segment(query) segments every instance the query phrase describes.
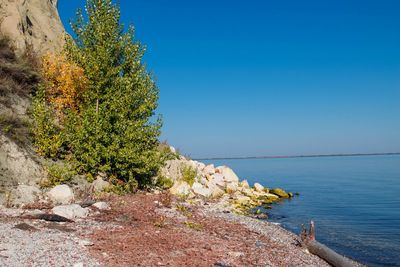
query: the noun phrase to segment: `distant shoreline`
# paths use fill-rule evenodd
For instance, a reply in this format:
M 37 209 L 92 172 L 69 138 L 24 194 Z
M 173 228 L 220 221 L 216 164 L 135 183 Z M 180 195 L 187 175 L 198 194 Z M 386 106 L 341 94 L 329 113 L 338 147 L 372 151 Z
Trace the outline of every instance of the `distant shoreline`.
M 225 160 L 246 159 L 271 159 L 292 158 L 303 158 L 324 157 L 339 157 L 360 156 L 377 156 L 396 155 L 400 155 L 400 152 L 394 152 L 392 153 L 359 153 L 345 154 L 347 153 L 341 154 L 326 154 L 304 155 L 298 155 L 276 156 L 259 156 L 237 157 L 221 157 L 199 158 L 194 159 L 196 160 Z

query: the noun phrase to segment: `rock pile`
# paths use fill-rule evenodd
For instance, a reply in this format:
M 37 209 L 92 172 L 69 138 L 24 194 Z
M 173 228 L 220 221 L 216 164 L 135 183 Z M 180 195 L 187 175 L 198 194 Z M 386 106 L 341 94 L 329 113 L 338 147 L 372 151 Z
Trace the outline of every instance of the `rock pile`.
M 256 182 L 252 188 L 246 179 L 241 181 L 232 169 L 226 166 L 215 167 L 213 164 L 207 165 L 201 162 L 186 159 L 182 156 L 178 159 L 168 161 L 166 165 L 161 171 L 161 177 L 165 180 L 173 180 L 173 185 L 169 190 L 171 194 L 184 198 L 191 199 L 202 198 L 202 199 L 223 201 L 226 207 L 234 211 L 243 213 L 252 208 L 259 206 L 268 205 L 285 198 L 293 197 L 293 193 L 288 193 L 279 188 L 271 189 L 265 187 Z

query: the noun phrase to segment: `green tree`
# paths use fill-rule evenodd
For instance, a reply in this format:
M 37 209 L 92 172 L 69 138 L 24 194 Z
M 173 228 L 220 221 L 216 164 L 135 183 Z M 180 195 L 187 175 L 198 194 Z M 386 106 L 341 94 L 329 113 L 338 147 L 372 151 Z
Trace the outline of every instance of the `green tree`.
M 76 37 L 68 39 L 65 46 L 65 51 L 68 58 L 84 69 L 89 82 L 88 88 L 85 93 L 80 115 L 72 113 L 66 121 L 66 125 L 71 151 L 81 171 L 93 174 L 102 171 L 125 182 L 129 185 L 145 185 L 157 172 L 162 163 L 162 157 L 157 150 L 158 139 L 162 122 L 160 116 L 155 116 L 158 98 L 158 89 L 152 77 L 141 61 L 145 50 L 141 44 L 134 39 L 134 30 L 132 26 L 125 32 L 123 26 L 120 22 L 120 8 L 109 0 L 88 0 L 86 6 L 86 16 L 78 9 L 76 21 L 71 24 Z

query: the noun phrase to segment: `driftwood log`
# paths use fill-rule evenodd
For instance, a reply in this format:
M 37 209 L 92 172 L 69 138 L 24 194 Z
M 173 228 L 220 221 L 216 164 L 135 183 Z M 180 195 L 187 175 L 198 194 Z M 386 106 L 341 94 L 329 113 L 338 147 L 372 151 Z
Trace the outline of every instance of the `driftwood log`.
M 300 236 L 300 242 L 303 247 L 307 248 L 309 252 L 320 257 L 330 264 L 335 267 L 351 267 L 360 266 L 353 261 L 337 253 L 331 249 L 315 240 L 315 226 L 313 221 L 310 222 L 310 227 L 308 233 L 303 224 L 302 229 Z

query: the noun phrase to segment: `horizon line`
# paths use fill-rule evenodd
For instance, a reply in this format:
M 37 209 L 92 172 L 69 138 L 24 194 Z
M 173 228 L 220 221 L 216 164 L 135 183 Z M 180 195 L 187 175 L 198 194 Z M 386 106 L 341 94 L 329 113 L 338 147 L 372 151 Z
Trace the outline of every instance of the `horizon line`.
M 299 155 L 286 155 L 264 156 L 254 156 L 232 157 L 214 157 L 198 158 L 193 159 L 195 160 L 222 160 L 243 159 L 269 159 L 290 158 L 302 158 L 323 157 L 336 157 L 357 156 L 374 156 L 395 155 L 400 155 L 400 152 L 385 152 L 383 153 L 350 153 L 328 154 L 321 154 Z

